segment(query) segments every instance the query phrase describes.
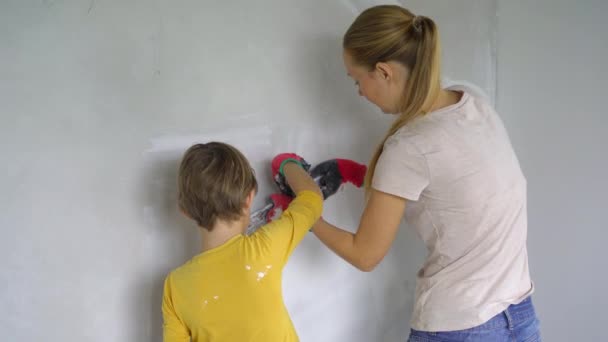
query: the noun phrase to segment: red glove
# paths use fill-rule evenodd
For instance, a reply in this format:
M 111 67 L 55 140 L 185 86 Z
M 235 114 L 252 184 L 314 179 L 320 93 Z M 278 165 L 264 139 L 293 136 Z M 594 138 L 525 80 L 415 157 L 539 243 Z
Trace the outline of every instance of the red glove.
M 283 169 L 284 165 L 290 161 L 293 161 L 301 165 L 305 162 L 303 158 L 298 155 L 294 153 L 283 153 L 275 156 L 271 163 L 272 175 L 274 179 L 278 173 L 283 174 Z
M 342 184 L 348 182 L 358 187 L 362 187 L 367 169 L 365 165 L 346 159 L 331 159 L 316 165 L 310 172 L 311 176 L 320 187 L 325 199 L 336 193 Z
M 366 165 L 355 162 L 351 160 L 343 159 L 336 159 L 338 166 L 339 171 L 342 176 L 343 180 L 352 184 L 357 187 L 361 187 L 363 185 L 365 176 L 367 171 Z
M 270 195 L 270 199 L 273 205 L 273 207 L 267 212 L 266 217 L 266 222 L 269 222 L 273 220 L 278 218 L 281 214 L 281 213 L 285 211 L 293 199 L 293 198 L 284 194 L 279 193 L 275 193 Z
M 287 183 L 285 177 L 283 173 L 283 169 L 286 164 L 290 162 L 294 162 L 299 164 L 307 173 L 311 166 L 303 158 L 296 154 L 292 153 L 282 153 L 274 157 L 271 163 L 272 177 L 282 193 L 289 196 L 293 197 L 295 195 Z

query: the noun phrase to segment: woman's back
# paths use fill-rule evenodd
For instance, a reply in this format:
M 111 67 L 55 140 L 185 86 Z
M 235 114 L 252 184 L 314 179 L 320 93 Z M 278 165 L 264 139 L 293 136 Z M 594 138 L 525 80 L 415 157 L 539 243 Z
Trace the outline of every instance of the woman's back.
M 415 119 L 388 139 L 377 165 L 372 188 L 408 199 L 405 218 L 424 240 L 429 251 L 425 264 L 419 273 L 412 325 L 413 329 L 430 331 L 464 329 L 481 324 L 507 308 L 511 304 L 518 303 L 532 292 L 526 249 L 527 222 L 526 211 L 526 182 L 501 120 L 489 104 L 465 91 L 458 103 Z

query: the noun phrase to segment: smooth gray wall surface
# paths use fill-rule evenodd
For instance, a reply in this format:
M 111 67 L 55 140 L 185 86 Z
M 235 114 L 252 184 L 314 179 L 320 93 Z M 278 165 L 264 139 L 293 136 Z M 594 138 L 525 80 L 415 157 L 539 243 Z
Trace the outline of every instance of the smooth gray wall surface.
M 341 58 L 341 36 L 357 14 L 377 1 L 145 1 L 5 0 L 0 2 L 0 153 L 3 163 L 0 206 L 0 304 L 6 313 L 0 319 L 2 341 L 88 341 L 145 342 L 161 340 L 160 302 L 164 275 L 199 252 L 200 240 L 195 226 L 176 211 L 176 171 L 182 153 L 192 143 L 217 139 L 233 143 L 246 153 L 260 178 L 260 192 L 253 205 L 259 208 L 274 189 L 268 175 L 268 163 L 275 152 L 296 151 L 313 163 L 338 156 L 366 162 L 390 120 L 358 96 L 352 81 L 346 77 Z M 314 236 L 307 237 L 291 259 L 284 273 L 284 299 L 302 341 L 404 341 L 407 335 L 416 273 L 424 256 L 423 243 L 404 226 L 388 256 L 373 273 L 360 273 L 322 246 Z M 476 83 L 493 98 L 495 94 L 495 53 L 496 1 L 471 0 L 451 2 L 408 1 L 405 5 L 436 20 L 443 35 L 445 77 Z M 355 230 L 363 204 L 361 190 L 346 187 L 326 204 L 326 218 L 339 225 Z
M 529 254 L 532 277 L 536 285 L 535 301 L 540 314 L 542 333 L 545 341 L 605 341 L 608 317 L 604 309 L 608 306 L 607 281 L 608 259 L 605 246 L 608 239 L 608 225 L 606 216 L 608 185 L 608 120 L 606 106 L 606 85 L 608 81 L 608 20 L 608 2 L 599 0 L 571 1 L 561 0 L 525 1 L 500 0 L 498 10 L 498 88 L 497 107 L 506 125 L 528 181 L 529 198 Z

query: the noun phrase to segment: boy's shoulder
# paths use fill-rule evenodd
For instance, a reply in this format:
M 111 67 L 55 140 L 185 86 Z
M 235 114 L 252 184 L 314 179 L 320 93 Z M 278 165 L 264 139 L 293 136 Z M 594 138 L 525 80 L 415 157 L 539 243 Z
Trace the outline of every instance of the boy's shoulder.
M 198 255 L 178 266 L 169 271 L 168 276 L 167 274 L 167 279 L 171 278 L 173 280 L 182 278 L 187 275 L 191 273 L 197 268 L 197 264 L 195 261 L 195 259 L 200 256 Z
M 259 234 L 253 234 L 249 236 L 240 235 L 236 236 L 220 246 L 193 256 L 182 264 L 172 269 L 166 277 L 174 279 L 182 279 L 193 274 L 200 274 L 202 269 L 214 268 L 213 266 L 217 263 L 225 264 L 227 260 L 231 260 L 236 255 L 243 256 L 245 250 L 251 250 L 258 246 L 255 245 L 263 244 L 264 239 L 259 239 Z M 238 263 L 238 258 L 233 261 Z

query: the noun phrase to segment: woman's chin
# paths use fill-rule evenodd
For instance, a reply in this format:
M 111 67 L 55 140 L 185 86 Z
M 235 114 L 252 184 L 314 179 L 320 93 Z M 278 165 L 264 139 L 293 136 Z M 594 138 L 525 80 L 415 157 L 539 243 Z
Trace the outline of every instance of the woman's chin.
M 394 115 L 399 114 L 398 111 L 389 109 L 380 108 L 383 113 L 389 115 Z

